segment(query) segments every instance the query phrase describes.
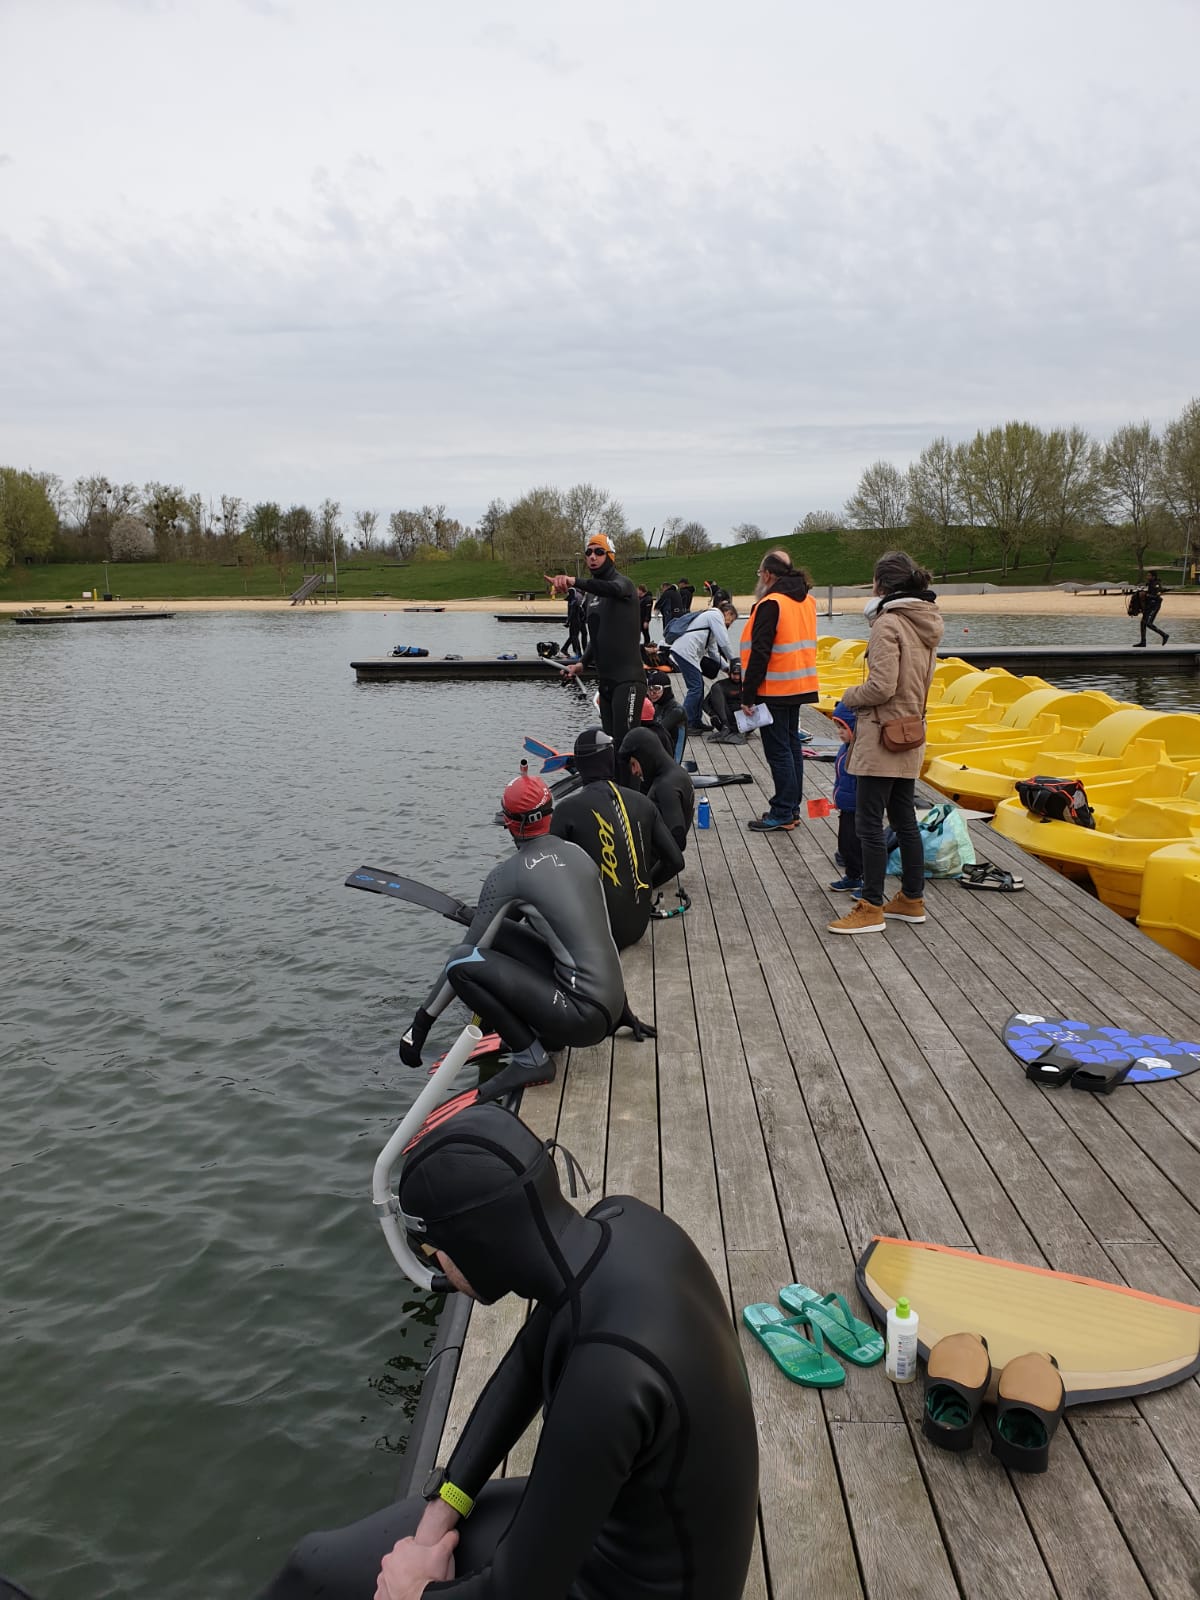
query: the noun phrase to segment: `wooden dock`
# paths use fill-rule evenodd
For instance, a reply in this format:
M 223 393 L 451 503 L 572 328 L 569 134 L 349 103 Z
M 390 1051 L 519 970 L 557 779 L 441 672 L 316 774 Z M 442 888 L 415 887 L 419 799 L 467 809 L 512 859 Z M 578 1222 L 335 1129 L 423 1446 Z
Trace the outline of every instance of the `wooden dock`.
M 978 855 L 1019 871 L 1028 888 L 1013 895 L 965 891 L 953 880 L 928 885 L 929 922 L 852 940 L 824 932 L 848 897 L 831 893 L 836 817 L 772 837 L 745 831 L 770 787 L 757 747 L 712 750 L 710 762 L 755 769 L 765 786 L 710 791 L 713 825 L 688 844 L 689 915 L 657 924 L 625 961 L 632 1007 L 658 1024 L 657 1048 L 624 1037 L 572 1055 L 554 1085 L 527 1095 L 522 1115 L 541 1135 L 558 1137 L 580 1159 L 594 1192 L 630 1193 L 664 1208 L 691 1232 L 729 1296 L 731 1315 L 796 1280 L 853 1295 L 854 1262 L 874 1234 L 906 1236 L 1129 1285 L 1192 1304 L 1200 1300 L 1200 1076 L 1099 1097 L 1031 1085 L 999 1039 L 1005 1020 L 1018 1008 L 1194 1036 L 1200 1024 L 1200 975 L 981 823 L 971 824 Z M 1055 1439 L 1046 1476 L 1008 1475 L 991 1456 L 985 1427 L 964 1457 L 936 1451 L 920 1434 L 921 1383 L 896 1389 L 880 1367 L 848 1370 L 846 1386 L 822 1394 L 790 1384 L 742 1329 L 761 1442 L 761 1522 L 746 1597 L 894 1600 L 1189 1597 L 1200 1595 L 1200 1390 L 1195 1379 L 1142 1398 L 1069 1409 Z M 473 1312 L 458 1359 L 454 1318 L 437 1385 L 450 1404 L 413 1443 L 413 1466 L 445 1457 L 526 1308 L 512 1299 Z M 806 766 L 807 795 L 829 792 L 832 767 Z M 509 1456 L 507 1473 L 527 1472 L 535 1443 L 532 1433 Z

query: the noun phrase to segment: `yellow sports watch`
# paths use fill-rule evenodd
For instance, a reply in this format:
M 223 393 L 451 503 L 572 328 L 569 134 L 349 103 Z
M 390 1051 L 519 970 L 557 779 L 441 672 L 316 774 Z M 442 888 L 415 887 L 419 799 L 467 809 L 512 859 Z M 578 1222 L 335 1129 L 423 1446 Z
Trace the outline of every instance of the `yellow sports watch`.
M 465 1518 L 469 1516 L 474 1507 L 474 1500 L 463 1490 L 449 1481 L 444 1468 L 436 1466 L 427 1479 L 422 1491 L 422 1496 L 427 1503 L 440 1498 L 461 1516 Z

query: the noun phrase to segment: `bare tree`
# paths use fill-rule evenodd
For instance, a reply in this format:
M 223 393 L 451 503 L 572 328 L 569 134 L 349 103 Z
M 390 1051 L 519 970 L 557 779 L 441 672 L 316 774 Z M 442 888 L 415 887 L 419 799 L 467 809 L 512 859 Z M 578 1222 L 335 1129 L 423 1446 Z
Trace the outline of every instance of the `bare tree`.
M 566 516 L 561 493 L 551 486 L 540 486 L 529 491 L 512 505 L 501 520 L 496 536 L 496 547 L 504 559 L 532 567 L 540 572 L 560 570 L 578 554 L 576 530 Z
M 160 560 L 170 559 L 176 552 L 179 535 L 184 522 L 187 508 L 187 497 L 182 487 L 151 481 L 144 486 L 141 497 L 143 514 L 153 534 L 156 554 Z
M 343 549 L 343 538 L 340 503 L 327 499 L 320 504 L 317 515 L 317 522 L 320 552 L 323 557 L 336 559 Z
M 477 527 L 477 533 L 481 541 L 486 541 L 491 559 L 495 561 L 495 540 L 497 529 L 508 508 L 505 501 L 494 497 L 480 518 Z
M 671 551 L 672 555 L 683 557 L 705 553 L 713 548 L 712 540 L 704 526 L 696 520 L 685 523 L 679 530 L 672 543 Z
M 1059 550 L 1066 539 L 1077 536 L 1099 520 L 1103 504 L 1102 452 L 1083 428 L 1073 425 L 1067 429 L 1052 429 L 1043 441 L 1042 538 L 1047 557 L 1046 582 L 1050 581 Z
M 918 460 L 909 467 L 906 477 L 907 521 L 917 546 L 942 572 L 943 579 L 947 578 L 951 552 L 963 519 L 963 502 L 955 450 L 948 439 L 939 437 L 923 450 Z
M 1032 424 L 1014 421 L 991 430 L 985 435 L 981 430 L 967 448 L 965 459 L 965 480 L 975 503 L 993 533 L 1001 552 L 1002 572 L 1007 575 L 1010 559 L 1018 566 L 1020 548 L 1040 524 L 1045 473 L 1045 442 L 1041 431 Z
M 904 476 L 890 462 L 878 460 L 865 470 L 854 493 L 846 502 L 845 508 L 847 517 L 853 526 L 860 529 L 894 530 L 905 526 L 906 506 L 907 499 Z
M 605 512 L 613 502 L 608 492 L 588 483 L 581 483 L 570 488 L 562 498 L 562 511 L 571 528 L 578 547 L 582 549 L 591 535 L 602 530 Z
M 391 548 L 400 560 L 410 560 L 419 544 L 423 542 L 425 536 L 424 523 L 420 511 L 401 509 L 390 514 L 388 522 Z
M 1169 423 L 1164 430 L 1156 484 L 1162 500 L 1183 531 L 1185 541 L 1184 566 L 1186 574 L 1191 552 L 1200 545 L 1200 399 L 1192 399 L 1179 418 Z
M 373 553 L 375 545 L 375 536 L 378 519 L 378 511 L 372 510 L 360 510 L 354 513 L 354 521 L 358 534 L 358 545 L 365 554 Z
M 816 533 L 841 531 L 846 525 L 843 513 L 823 510 L 817 510 L 806 513 L 793 529 L 793 536 Z
M 742 523 L 733 527 L 731 532 L 734 542 L 740 544 L 747 544 L 766 540 L 768 536 L 758 525 L 751 523 Z
M 1119 525 L 1128 527 L 1140 575 L 1144 575 L 1144 558 L 1150 542 L 1150 515 L 1153 495 L 1160 464 L 1161 444 L 1148 421 L 1118 428 L 1104 447 L 1102 459 L 1103 486 L 1107 497 L 1109 514 Z

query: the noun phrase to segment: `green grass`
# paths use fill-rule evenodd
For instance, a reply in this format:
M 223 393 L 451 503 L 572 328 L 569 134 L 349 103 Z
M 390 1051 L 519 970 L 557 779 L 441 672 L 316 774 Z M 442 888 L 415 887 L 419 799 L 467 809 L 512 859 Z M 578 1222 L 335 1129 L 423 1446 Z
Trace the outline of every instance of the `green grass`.
M 695 557 L 654 556 L 629 567 L 630 575 L 656 594 L 661 583 L 687 575 L 698 592 L 708 578 L 741 595 L 753 591 L 758 563 L 767 548 L 786 547 L 797 565 L 807 569 L 816 586 L 869 584 L 872 560 L 828 532 L 728 547 Z M 421 602 L 493 597 L 507 604 L 517 589 L 545 593 L 540 571 L 503 562 L 455 561 L 409 564 L 359 558 L 339 565 L 338 594 L 347 599 L 381 597 Z M 128 602 L 210 599 L 285 598 L 299 587 L 305 575 L 297 562 L 282 572 L 267 564 L 243 567 L 198 563 L 108 563 L 112 594 Z M 80 600 L 84 589 L 105 593 L 104 563 L 15 566 L 0 572 L 0 601 L 39 604 Z M 1131 559 L 1107 557 L 1081 540 L 1064 546 L 1049 581 L 1137 580 L 1137 567 Z M 1046 562 L 1025 557 L 1020 567 L 1000 578 L 998 554 L 988 539 L 978 540 L 971 575 L 972 579 L 1020 586 L 1046 583 Z M 952 551 L 949 582 L 968 580 L 966 545 Z M 1171 553 L 1153 552 L 1147 561 L 1170 572 Z

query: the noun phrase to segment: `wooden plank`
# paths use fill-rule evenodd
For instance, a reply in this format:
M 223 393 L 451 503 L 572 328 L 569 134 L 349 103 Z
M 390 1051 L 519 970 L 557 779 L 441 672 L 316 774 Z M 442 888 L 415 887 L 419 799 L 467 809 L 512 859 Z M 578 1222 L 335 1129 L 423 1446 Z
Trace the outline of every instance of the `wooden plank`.
M 1127 1418 L 1089 1416 L 1087 1407 L 1071 1417 L 1071 1430 L 1090 1469 L 1104 1488 L 1108 1503 L 1150 1590 L 1155 1596 L 1192 1600 L 1200 1591 L 1200 1524 L 1196 1504 L 1177 1475 L 1154 1432 L 1131 1405 Z
M 626 1030 L 613 1040 L 606 1166 L 604 1177 L 604 1193 L 628 1193 L 658 1208 L 662 1205 L 659 1148 L 658 1071 L 655 1041 L 636 1043 Z M 625 953 L 626 995 L 634 1014 L 652 1024 L 655 1016 L 653 950 L 654 931 L 673 929 L 673 921 L 652 925 L 638 945 Z

